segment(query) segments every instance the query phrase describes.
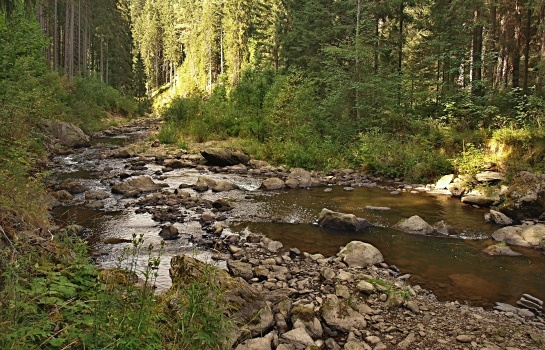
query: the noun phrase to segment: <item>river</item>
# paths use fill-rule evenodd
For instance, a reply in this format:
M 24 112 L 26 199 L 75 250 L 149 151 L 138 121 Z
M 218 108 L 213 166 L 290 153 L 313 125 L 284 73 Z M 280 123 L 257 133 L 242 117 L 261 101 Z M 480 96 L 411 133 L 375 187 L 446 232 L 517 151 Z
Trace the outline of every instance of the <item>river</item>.
M 539 251 L 514 247 L 523 255 L 518 257 L 489 256 L 481 251 L 493 242 L 488 237 L 499 227 L 485 223 L 483 216 L 486 210 L 462 204 L 459 200 L 443 195 L 431 195 L 421 191 L 403 191 L 393 194 L 391 189 L 364 186 L 348 191 L 340 186 L 331 186 L 327 192 L 322 188 L 262 192 L 258 188 L 262 178 L 248 174 L 239 174 L 211 172 L 207 167 L 185 168 L 163 173 L 162 167 L 154 162 L 154 157 L 143 155 L 138 160 L 140 166 L 131 168 L 131 160 L 104 157 L 100 155 L 137 137 L 124 136 L 95 139 L 93 147 L 71 155 L 57 156 L 51 178 L 58 182 L 70 177 L 86 185 L 88 189 L 110 192 L 112 183 L 116 182 L 120 173 L 131 175 L 149 175 L 169 191 L 194 184 L 199 176 L 208 176 L 216 180 L 227 180 L 240 186 L 240 190 L 218 193 L 207 192 L 202 195 L 188 188 L 184 189 L 193 195 L 212 200 L 226 198 L 233 204 L 234 210 L 227 214 L 224 233 L 259 233 L 282 242 L 286 248 L 295 247 L 303 251 L 331 256 L 337 253 L 340 247 L 353 240 L 360 240 L 373 244 L 383 253 L 386 262 L 397 266 L 403 274 L 411 274 L 410 283 L 417 284 L 432 291 L 442 300 L 457 300 L 468 304 L 488 307 L 497 301 L 514 304 L 524 292 L 545 299 L 545 257 Z M 107 240 L 113 238 L 130 239 L 133 233 L 144 235 L 146 245 L 153 244 L 152 254 L 161 254 L 161 262 L 156 283 L 159 290 L 167 289 L 171 283 L 168 274 L 170 258 L 181 253 L 190 254 L 224 267 L 224 262 L 211 260 L 215 253 L 206 247 L 207 235 L 199 222 L 201 209 L 180 209 L 185 217 L 184 222 L 175 223 L 182 234 L 180 239 L 166 242 L 165 248 L 160 252 L 159 224 L 147 213 L 135 214 L 134 199 L 125 199 L 115 194 L 104 200 L 104 209 L 96 210 L 86 207 L 83 195 L 79 194 L 71 201 L 54 209 L 53 214 L 59 224 L 77 223 L 86 227 L 84 238 L 88 240 L 92 255 L 99 266 L 107 267 L 115 266 L 128 243 L 108 244 Z M 418 236 L 397 231 L 391 227 L 400 220 L 417 214 L 431 224 L 443 220 L 460 232 L 457 238 Z M 322 229 L 314 223 L 322 208 L 351 213 L 369 220 L 375 226 L 362 232 Z M 147 253 L 142 253 L 139 261 L 141 270 L 146 266 Z M 388 207 L 386 211 L 370 210 L 367 206 Z

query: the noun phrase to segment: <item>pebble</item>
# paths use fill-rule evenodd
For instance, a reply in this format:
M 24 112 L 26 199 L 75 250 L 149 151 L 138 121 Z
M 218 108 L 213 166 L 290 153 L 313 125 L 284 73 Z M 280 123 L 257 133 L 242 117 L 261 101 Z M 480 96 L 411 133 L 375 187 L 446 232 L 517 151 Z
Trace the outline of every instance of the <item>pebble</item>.
M 463 335 L 458 335 L 456 338 L 457 341 L 463 343 L 471 343 L 475 338 L 476 337 L 472 335 L 468 335 L 462 334 Z

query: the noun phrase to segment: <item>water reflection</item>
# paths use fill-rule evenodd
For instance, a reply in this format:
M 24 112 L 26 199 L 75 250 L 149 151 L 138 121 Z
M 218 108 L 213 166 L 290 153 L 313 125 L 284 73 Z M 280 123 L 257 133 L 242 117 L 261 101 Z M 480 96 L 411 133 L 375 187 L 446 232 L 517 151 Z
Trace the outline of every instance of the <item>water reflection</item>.
M 529 293 L 541 298 L 545 297 L 545 282 L 541 274 L 545 267 L 545 258 L 534 250 L 523 249 L 524 257 L 491 257 L 480 251 L 493 242 L 488 240 L 465 240 L 436 237 L 426 237 L 406 234 L 385 227 L 374 227 L 364 232 L 357 233 L 339 230 L 327 230 L 311 224 L 255 223 L 246 223 L 231 227 L 233 231 L 240 232 L 247 228 L 253 232 L 262 233 L 273 239 L 281 241 L 286 247 L 294 247 L 310 253 L 321 253 L 327 256 L 335 255 L 339 251 L 339 247 L 353 240 L 360 240 L 371 243 L 383 253 L 387 262 L 397 266 L 405 273 L 411 273 L 411 282 L 432 290 L 440 299 L 465 301 L 473 305 L 490 306 L 497 301 L 513 303 L 524 293 Z

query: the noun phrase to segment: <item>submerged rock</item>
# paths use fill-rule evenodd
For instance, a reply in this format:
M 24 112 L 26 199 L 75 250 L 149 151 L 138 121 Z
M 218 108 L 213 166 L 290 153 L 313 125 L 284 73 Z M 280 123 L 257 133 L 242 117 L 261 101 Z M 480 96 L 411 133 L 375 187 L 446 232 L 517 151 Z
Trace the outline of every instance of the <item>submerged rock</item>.
M 428 235 L 434 232 L 433 227 L 420 217 L 415 215 L 407 219 L 403 220 L 394 226 L 396 228 L 411 234 Z
M 320 213 L 318 217 L 318 224 L 322 227 L 326 228 L 339 229 L 358 231 L 362 230 L 373 225 L 370 222 L 363 218 L 359 218 L 352 214 L 348 214 L 337 212 L 332 211 L 328 209 L 324 208 Z
M 441 220 L 433 225 L 433 228 L 436 233 L 449 236 L 458 235 L 458 232 L 450 225 L 443 220 Z
M 519 256 L 523 254 L 521 254 L 512 250 L 510 247 L 496 244 L 488 247 L 482 251 L 490 255 L 497 256 Z

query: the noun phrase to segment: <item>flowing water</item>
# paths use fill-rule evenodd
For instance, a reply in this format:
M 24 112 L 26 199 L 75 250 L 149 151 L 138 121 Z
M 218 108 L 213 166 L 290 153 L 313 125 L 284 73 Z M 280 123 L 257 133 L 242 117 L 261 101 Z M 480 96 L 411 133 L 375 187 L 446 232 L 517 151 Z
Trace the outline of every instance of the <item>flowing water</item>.
M 206 193 L 202 196 L 207 199 L 228 198 L 236 208 L 227 215 L 229 227 L 226 231 L 260 233 L 283 243 L 285 247 L 296 247 L 302 251 L 330 256 L 336 254 L 340 247 L 353 240 L 361 240 L 375 245 L 383 254 L 387 263 L 396 265 L 404 273 L 411 274 L 410 282 L 431 290 L 442 300 L 457 300 L 475 305 L 489 306 L 496 301 L 515 303 L 524 292 L 545 299 L 545 256 L 532 249 L 512 248 L 524 254 L 519 257 L 492 257 L 480 251 L 494 242 L 487 238 L 499 227 L 484 223 L 483 216 L 486 210 L 464 205 L 458 200 L 444 196 L 404 192 L 393 194 L 388 190 L 375 187 L 360 187 L 350 191 L 334 185 L 329 193 L 320 188 L 301 190 L 289 190 L 265 193 L 257 190 L 261 180 L 248 175 L 218 174 L 196 169 L 178 169 L 160 176 L 154 175 L 161 167 L 152 163 L 151 158 L 143 173 L 152 176 L 156 182 L 167 184 L 170 191 L 182 184 L 194 184 L 201 174 L 218 180 L 227 179 L 243 189 L 222 193 Z M 130 239 L 134 233 L 143 234 L 147 244 L 153 244 L 152 254 L 158 254 L 161 240 L 158 234 L 161 225 L 151 219 L 151 214 L 136 214 L 130 204 L 132 200 L 113 196 L 105 201 L 105 210 L 93 210 L 84 206 L 82 196 L 78 195 L 70 205 L 56 208 L 53 214 L 59 223 L 78 223 L 86 227 L 86 236 L 98 265 L 107 267 L 115 265 L 127 244 L 107 244 L 107 240 L 113 238 Z M 58 159 L 59 171 L 55 176 L 58 181 L 67 178 L 79 179 L 91 189 L 111 191 L 101 169 L 108 168 L 124 172 L 124 160 L 98 160 L 85 154 L 92 149 L 83 153 Z M 168 267 L 171 257 L 183 253 L 189 253 L 209 261 L 212 254 L 193 244 L 194 238 L 203 236 L 198 213 L 188 211 L 185 222 L 175 224 L 183 235 L 179 240 L 167 241 L 163 251 L 157 284 L 160 290 L 169 287 Z M 403 233 L 391 228 L 397 221 L 417 214 L 431 224 L 443 220 L 459 232 L 458 238 L 420 236 Z M 360 232 L 322 229 L 314 223 L 322 208 L 349 213 L 368 219 L 375 226 Z M 146 254 L 142 254 L 139 263 L 142 270 L 146 264 Z M 391 208 L 385 211 L 371 210 L 367 206 Z M 115 139 L 115 144 L 127 142 Z

